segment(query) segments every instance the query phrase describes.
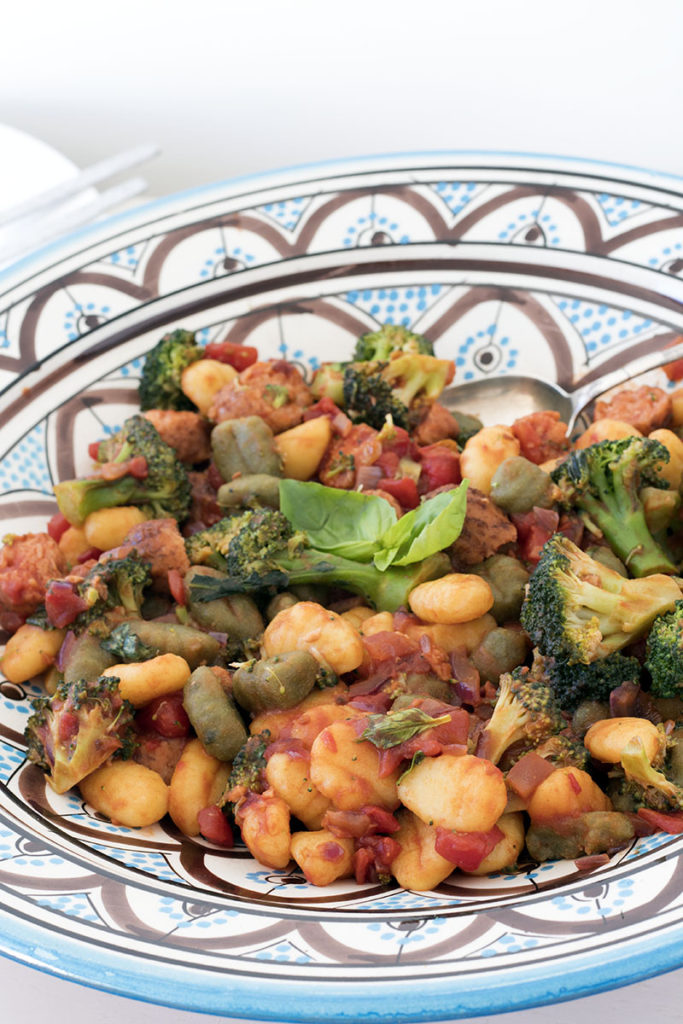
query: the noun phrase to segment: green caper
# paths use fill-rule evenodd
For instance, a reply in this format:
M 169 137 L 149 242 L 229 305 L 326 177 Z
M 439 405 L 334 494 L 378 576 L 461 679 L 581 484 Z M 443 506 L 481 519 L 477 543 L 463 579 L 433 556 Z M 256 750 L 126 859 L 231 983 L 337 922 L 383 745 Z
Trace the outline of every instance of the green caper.
M 220 474 L 225 481 L 232 481 L 237 475 L 265 474 L 278 477 L 282 474 L 281 460 L 275 448 L 273 433 L 263 419 L 257 416 L 226 420 L 216 425 L 212 430 L 211 441 L 213 460 Z
M 264 631 L 263 619 L 253 599 L 244 594 L 235 594 L 207 602 L 193 601 L 191 597 L 191 582 L 195 575 L 225 578 L 225 574 L 210 567 L 202 566 L 192 566 L 186 574 L 184 579 L 186 592 L 188 596 L 188 608 L 192 617 L 198 624 L 206 629 L 227 634 L 231 640 L 238 641 L 255 638 Z
M 578 737 L 583 737 L 590 727 L 596 722 L 606 719 L 610 717 L 610 711 L 609 704 L 605 702 L 595 701 L 585 701 L 580 703 L 574 711 L 572 717 L 572 730 Z
M 143 643 L 152 648 L 158 649 L 160 653 L 171 653 L 183 657 L 188 663 L 191 669 L 197 668 L 200 664 L 213 663 L 221 651 L 221 645 L 218 639 L 201 630 L 184 624 L 168 622 L 150 622 L 142 620 L 129 620 L 127 624 Z
M 463 446 L 469 438 L 473 436 L 483 428 L 483 422 L 477 417 L 458 410 L 452 410 L 454 416 L 458 425 L 459 430 L 457 438 L 459 446 Z
M 511 456 L 499 465 L 492 477 L 490 496 L 495 503 L 507 513 L 521 514 L 531 510 L 534 506 L 547 507 L 552 503 L 552 482 L 548 473 L 522 456 Z
M 408 706 L 415 700 L 416 696 L 422 696 L 431 697 L 448 703 L 452 694 L 451 688 L 446 681 L 428 673 L 406 673 L 399 677 L 398 685 L 403 691 L 393 700 L 392 709 L 398 709 L 404 706 Z
M 497 684 L 501 673 L 510 672 L 524 662 L 527 654 L 527 640 L 525 635 L 520 629 L 497 627 L 489 632 L 471 655 L 471 660 L 483 679 Z
M 530 575 L 520 561 L 508 555 L 494 554 L 484 561 L 470 568 L 470 572 L 480 576 L 489 584 L 494 597 L 494 603 L 490 611 L 498 623 L 502 624 L 518 620 L 525 593 L 525 587 Z
M 217 498 L 219 505 L 228 509 L 267 506 L 278 510 L 280 506 L 279 486 L 280 482 L 279 477 L 262 473 L 255 473 L 237 477 L 219 487 Z
M 195 669 L 183 690 L 183 705 L 193 727 L 207 752 L 221 761 L 232 761 L 248 738 L 248 733 L 233 700 L 225 690 L 216 674 L 207 666 Z
M 276 710 L 294 707 L 302 701 L 314 687 L 319 670 L 319 664 L 313 656 L 304 651 L 291 651 L 269 658 L 249 662 L 239 667 L 233 675 L 232 688 L 233 695 L 238 704 L 253 714 L 268 710 Z

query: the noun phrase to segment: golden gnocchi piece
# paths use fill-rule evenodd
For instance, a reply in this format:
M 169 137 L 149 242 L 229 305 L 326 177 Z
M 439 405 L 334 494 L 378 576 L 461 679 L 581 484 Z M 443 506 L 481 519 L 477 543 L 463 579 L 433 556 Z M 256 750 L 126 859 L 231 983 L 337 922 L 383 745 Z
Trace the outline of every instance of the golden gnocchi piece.
M 197 407 L 203 415 L 207 415 L 213 403 L 214 397 L 220 389 L 238 376 L 237 371 L 227 363 L 208 358 L 202 358 L 192 363 L 186 367 L 181 376 L 181 390 Z
M 249 726 L 249 730 L 252 735 L 268 730 L 270 734 L 271 741 L 278 739 L 285 730 L 289 730 L 292 724 L 304 718 L 309 710 L 322 706 L 338 707 L 336 701 L 344 699 L 348 692 L 348 688 L 345 684 L 340 682 L 333 687 L 322 689 L 315 689 L 296 707 L 289 709 L 264 711 L 255 716 Z M 318 731 L 330 722 L 326 721 Z
M 592 724 L 584 736 L 584 744 L 594 758 L 605 763 L 619 763 L 622 752 L 631 739 L 639 738 L 643 744 L 648 760 L 653 763 L 662 751 L 666 741 L 662 732 L 648 719 L 626 716 L 601 720 Z
M 181 657 L 171 653 L 166 653 L 142 662 L 134 662 L 114 665 L 107 670 L 107 675 L 119 677 L 119 694 L 137 708 L 143 706 L 155 698 L 175 692 L 183 688 L 191 676 L 190 665 Z
M 220 761 L 207 753 L 199 739 L 195 738 L 190 740 L 185 746 L 173 772 L 169 788 L 168 812 L 176 825 L 186 836 L 197 836 L 200 832 L 197 814 L 205 808 L 216 803 L 221 797 L 226 786 L 231 766 Z
M 367 606 L 359 605 L 340 613 L 342 618 L 360 631 L 364 622 L 376 615 L 375 610 Z
M 611 802 L 586 771 L 573 767 L 564 767 L 557 769 L 539 784 L 529 799 L 527 807 L 530 818 L 534 824 L 553 821 L 560 817 L 595 811 L 607 811 L 612 809 Z
M 462 832 L 489 831 L 503 814 L 507 801 L 507 790 L 502 772 L 489 761 L 467 754 L 460 755 L 442 754 L 436 757 L 427 757 L 403 776 L 397 786 L 400 801 L 427 824 Z
M 141 523 L 146 521 L 147 517 L 143 511 L 136 506 L 118 506 L 116 507 L 98 509 L 87 516 L 82 528 L 88 546 L 97 548 L 102 551 L 107 551 L 122 545 L 129 531 Z
M 104 765 L 80 781 L 79 786 L 82 796 L 93 808 L 106 816 L 115 824 L 131 827 L 145 827 L 160 821 L 168 811 L 169 797 L 169 788 L 158 773 L 138 762 L 117 760 Z
M 53 663 L 60 649 L 66 634 L 66 630 L 44 630 L 37 626 L 25 623 L 11 636 L 7 642 L 0 664 L 0 669 L 9 681 L 16 684 L 22 683 L 46 671 Z
M 344 720 L 333 723 L 318 734 L 311 748 L 311 779 L 318 790 L 340 810 L 360 810 L 364 805 L 375 804 L 388 810 L 394 810 L 399 802 L 396 784 L 400 773 L 398 769 L 384 777 L 379 777 L 380 757 L 377 748 L 367 740 L 360 740 L 364 718 L 359 718 L 357 723 L 353 720 Z
M 323 829 L 312 831 L 294 833 L 291 838 L 291 855 L 301 869 L 308 882 L 313 885 L 320 886 L 330 885 L 339 878 L 350 877 L 353 873 L 353 862 L 354 844 L 352 839 L 340 838 Z
M 459 573 L 450 573 L 440 578 L 420 584 L 412 590 L 409 596 L 409 604 L 412 611 L 425 622 L 440 624 L 456 624 L 476 620 L 489 611 L 494 602 L 494 595 L 487 581 L 478 575 Z
M 296 650 L 305 650 L 338 675 L 353 671 L 361 664 L 363 657 L 363 645 L 357 630 L 339 615 L 315 602 L 301 601 L 277 614 L 267 626 L 262 638 L 262 644 L 266 658 Z
M 365 619 L 361 625 L 360 630 L 361 635 L 366 636 L 371 636 L 377 633 L 386 631 L 393 632 L 393 616 L 390 612 L 386 611 L 377 613 Z
M 269 867 L 281 869 L 287 866 L 290 860 L 290 811 L 285 801 L 268 789 L 265 793 L 258 795 L 251 795 L 237 807 L 235 816 L 244 842 L 252 855 L 259 863 Z
M 275 448 L 282 460 L 282 473 L 284 477 L 302 481 L 309 480 L 315 473 L 324 455 L 332 436 L 332 426 L 328 416 L 318 416 L 295 426 L 276 435 L 274 439 Z
M 499 465 L 507 459 L 520 454 L 520 445 L 511 428 L 503 425 L 497 425 L 482 428 L 467 441 L 461 454 L 460 460 L 462 477 L 468 479 L 471 486 L 488 495 L 491 490 L 491 481 Z
M 405 634 L 418 640 L 423 636 L 429 637 L 433 643 L 448 653 L 463 649 L 470 655 L 480 644 L 483 640 L 498 625 L 495 619 L 489 612 L 468 622 L 447 624 L 407 623 L 400 628 Z
M 267 763 L 265 776 L 272 791 L 286 802 L 291 812 L 310 830 L 320 829 L 323 816 L 330 806 L 330 801 L 318 791 L 311 780 L 310 771 L 310 761 L 299 756 L 293 756 L 285 751 L 279 751 L 272 754 Z
M 421 891 L 431 890 L 443 881 L 455 870 L 454 865 L 435 851 L 436 829 L 422 821 L 418 816 L 406 809 L 401 809 L 396 816 L 400 823 L 400 828 L 392 837 L 400 843 L 401 850 L 391 865 L 391 871 L 399 885 L 406 889 Z
M 582 449 L 605 440 L 617 440 L 633 436 L 642 436 L 639 430 L 630 424 L 620 420 L 605 418 L 594 421 L 574 443 L 574 448 Z
M 525 836 L 524 815 L 520 812 L 504 813 L 495 825 L 503 832 L 503 837 L 494 848 L 482 861 L 478 868 L 464 873 L 475 875 L 483 875 L 493 872 L 512 868 L 516 865 L 519 855 L 524 848 Z
M 673 490 L 680 491 L 683 478 L 683 441 L 671 430 L 662 428 L 652 431 L 648 436 L 652 439 L 658 441 L 665 446 L 669 453 L 669 462 L 661 464 L 656 471 L 658 476 L 665 480 Z
M 75 526 L 69 526 L 59 538 L 58 545 L 70 566 L 73 566 L 78 560 L 79 556 L 83 554 L 92 546 L 88 541 L 83 528 Z

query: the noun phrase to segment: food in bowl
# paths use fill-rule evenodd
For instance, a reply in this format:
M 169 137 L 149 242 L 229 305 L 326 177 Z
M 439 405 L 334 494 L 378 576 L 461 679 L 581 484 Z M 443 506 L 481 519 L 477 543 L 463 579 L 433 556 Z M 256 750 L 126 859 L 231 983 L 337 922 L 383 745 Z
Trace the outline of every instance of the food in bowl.
M 140 411 L 91 448 L 93 474 L 55 485 L 58 510 L 42 533 L 6 538 L 0 562 L 0 616 L 11 636 L 1 663 L 8 680 L 19 683 L 43 674 L 45 688 L 27 728 L 28 756 L 58 793 L 77 785 L 87 803 L 117 824 L 143 828 L 169 815 L 180 832 L 229 848 L 239 835 L 259 863 L 281 870 L 293 860 L 313 885 L 394 878 L 407 889 L 431 889 L 457 869 L 473 874 L 512 869 L 529 860 L 573 858 L 592 866 L 653 829 L 683 830 L 683 776 L 677 744 L 680 720 L 680 488 L 683 453 L 677 403 L 659 389 L 624 391 L 572 445 L 557 415 L 546 411 L 490 428 L 438 402 L 453 376 L 453 362 L 435 357 L 427 338 L 387 325 L 360 338 L 350 361 L 322 364 L 309 382 L 286 360 L 260 361 L 256 349 L 226 342 L 200 347 L 191 331 L 173 330 L 148 353 L 140 382 Z

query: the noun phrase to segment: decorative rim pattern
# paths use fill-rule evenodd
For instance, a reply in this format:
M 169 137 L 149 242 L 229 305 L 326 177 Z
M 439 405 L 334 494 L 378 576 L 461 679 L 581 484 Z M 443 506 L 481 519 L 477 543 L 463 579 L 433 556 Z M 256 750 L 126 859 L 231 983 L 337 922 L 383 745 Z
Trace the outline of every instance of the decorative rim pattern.
M 163 201 L 76 236 L 61 250 L 52 249 L 0 278 L 0 508 L 3 530 L 39 528 L 53 509 L 52 483 L 82 470 L 83 438 L 116 426 L 134 403 L 140 357 L 167 326 L 183 324 L 207 340 L 225 338 L 257 344 L 263 356 L 285 355 L 309 371 L 320 357 L 342 357 L 358 334 L 379 321 L 405 322 L 430 336 L 441 355 L 454 357 L 461 378 L 514 371 L 548 375 L 570 386 L 619 364 L 626 346 L 638 353 L 667 344 L 683 331 L 683 191 L 675 180 L 605 165 L 489 154 L 437 154 L 363 161 L 215 186 Z M 429 894 L 341 885 L 313 892 L 294 871 L 266 872 L 244 855 L 184 839 L 167 826 L 134 832 L 100 821 L 77 797 L 53 795 L 36 770 L 23 764 L 22 735 L 31 689 L 0 682 L 0 911 L 2 952 L 54 973 L 123 994 L 191 1009 L 259 1019 L 326 1020 L 435 1020 L 502 1011 L 600 991 L 681 965 L 683 837 L 657 836 L 637 842 L 588 877 L 568 863 L 546 864 L 515 877 L 453 878 Z

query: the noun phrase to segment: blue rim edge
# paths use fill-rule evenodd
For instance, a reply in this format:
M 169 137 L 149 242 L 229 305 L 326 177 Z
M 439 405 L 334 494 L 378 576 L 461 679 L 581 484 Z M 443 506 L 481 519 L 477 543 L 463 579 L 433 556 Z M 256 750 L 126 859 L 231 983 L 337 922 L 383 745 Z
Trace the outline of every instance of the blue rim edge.
M 245 978 L 227 971 L 192 968 L 145 959 L 143 975 L 140 959 L 133 954 L 91 945 L 87 939 L 61 935 L 58 955 L 49 944 L 49 931 L 0 908 L 0 955 L 54 976 L 116 995 L 184 1010 L 268 1021 L 316 1022 L 343 1024 L 362 1019 L 397 1022 L 445 1020 L 525 1009 L 585 997 L 641 981 L 683 966 L 683 923 L 671 927 L 664 945 L 646 937 L 625 941 L 599 961 L 592 951 L 528 967 L 520 964 L 497 973 L 493 984 L 490 971 L 467 976 L 467 985 L 457 990 L 452 986 L 458 975 L 438 979 L 382 982 L 370 981 L 316 982 L 314 977 L 299 981 Z M 647 175 L 653 186 L 669 182 L 683 192 L 683 176 L 644 167 L 582 157 L 498 150 L 426 150 L 326 160 L 233 177 L 164 196 L 76 230 L 0 271 L 0 283 L 42 262 L 49 254 L 65 259 L 75 244 L 115 233 L 185 199 L 190 200 L 217 190 L 249 186 L 274 187 L 283 176 L 324 171 L 342 175 L 373 161 L 440 160 L 453 162 L 466 157 L 493 157 L 520 160 L 548 160 L 586 170 L 602 168 Z M 311 1010 L 310 981 L 316 985 L 315 1009 Z
M 223 970 L 209 971 L 145 960 L 145 972 L 141 973 L 139 959 L 127 953 L 89 946 L 87 961 L 83 956 L 83 940 L 61 936 L 58 951 L 45 945 L 47 933 L 39 926 L 22 922 L 2 911 L 0 919 L 3 946 L 11 942 L 12 950 L 2 950 L 6 956 L 47 973 L 114 994 L 184 1010 L 267 1021 L 339 1024 L 365 1019 L 390 1022 L 439 1021 L 530 1008 L 557 1001 L 572 1000 L 637 982 L 680 966 L 683 925 L 675 926 L 664 948 L 648 938 L 631 940 L 615 956 L 613 951 L 596 965 L 593 951 L 554 961 L 550 973 L 546 962 L 529 969 L 519 966 L 501 970 L 493 983 L 489 971 L 467 976 L 467 986 L 454 992 L 452 977 L 391 982 L 345 980 L 340 982 L 316 981 L 314 977 L 302 981 L 244 978 Z M 316 999 L 311 1002 L 311 984 L 315 985 Z
M 269 180 L 273 187 L 284 176 L 314 171 L 333 171 L 342 175 L 361 165 L 375 161 L 411 161 L 437 158 L 445 162 L 467 157 L 493 157 L 520 160 L 548 160 L 571 166 L 583 167 L 590 174 L 590 168 L 602 168 L 646 175 L 652 179 L 652 185 L 668 181 L 679 186 L 679 191 L 683 192 L 683 175 L 651 169 L 647 167 L 585 157 L 503 150 L 463 150 L 430 150 L 361 155 L 355 157 L 334 159 L 291 165 L 271 170 L 239 175 L 187 189 L 143 203 L 128 210 L 122 211 L 96 223 L 79 228 L 24 257 L 0 271 L 0 285 L 22 270 L 28 270 L 50 254 L 66 256 L 74 243 L 105 234 L 110 230 L 145 219 L 151 212 L 156 212 L 181 200 L 195 198 L 215 190 L 242 187 L 253 183 L 265 187 Z

